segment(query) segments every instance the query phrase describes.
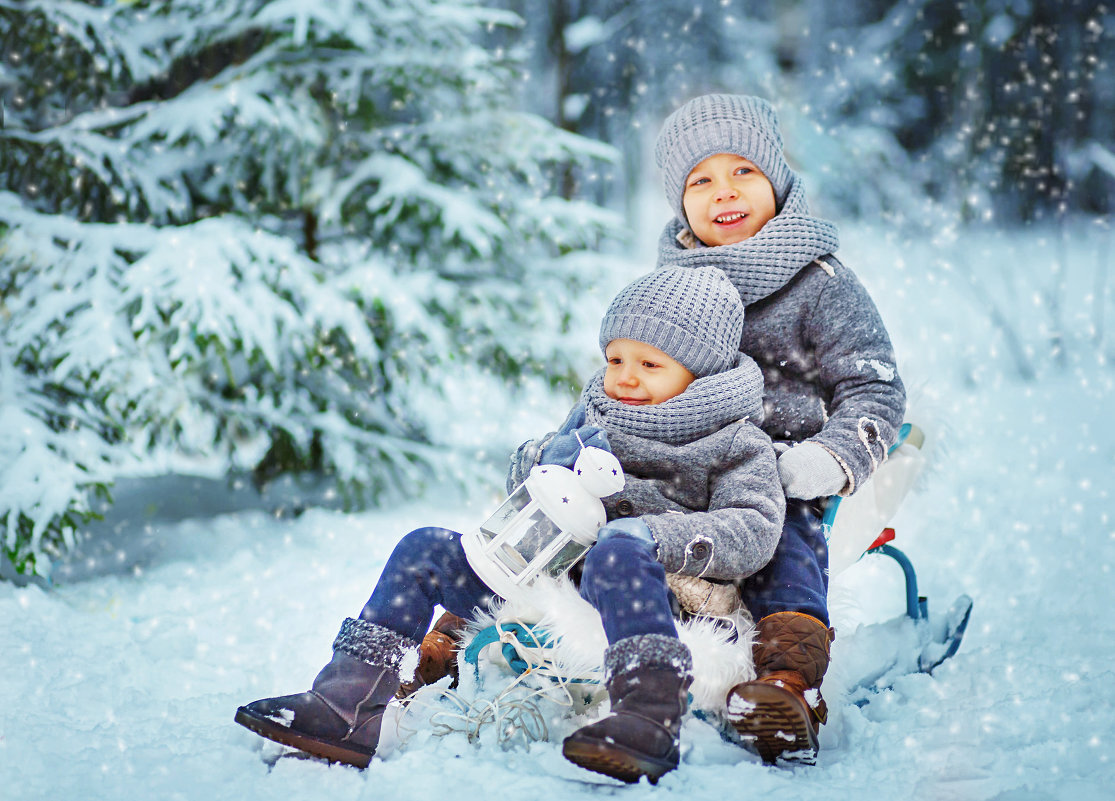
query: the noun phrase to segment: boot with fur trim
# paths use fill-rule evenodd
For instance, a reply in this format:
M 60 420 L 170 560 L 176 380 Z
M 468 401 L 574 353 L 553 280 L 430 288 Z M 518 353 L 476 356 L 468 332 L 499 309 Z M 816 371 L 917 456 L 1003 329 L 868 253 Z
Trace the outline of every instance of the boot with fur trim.
M 688 647 L 675 638 L 657 634 L 629 636 L 609 646 L 605 655 L 606 684 L 611 704 L 611 712 L 608 717 L 580 729 L 565 739 L 562 752 L 566 758 L 584 768 L 634 784 L 644 775 L 654 784 L 663 775 L 678 766 L 680 758 L 679 735 L 682 717 L 687 709 L 687 690 L 692 681 L 692 660 Z
M 400 677 L 412 678 L 418 662 L 417 643 L 391 630 L 363 620 L 350 618 L 345 620 L 334 643 L 332 660 L 320 671 L 308 692 L 259 700 L 237 709 L 235 721 L 261 736 L 316 756 L 362 768 L 367 766 L 377 747 L 384 710 L 400 686 Z
M 762 618 L 757 625 L 758 637 L 753 648 L 757 679 L 735 686 L 727 696 L 727 717 L 748 748 L 757 752 L 765 763 L 773 764 L 779 759 L 814 765 L 818 748 L 818 729 L 828 716 L 819 688 L 829 663 L 829 653 L 833 632 L 814 616 L 793 612 L 778 612 Z

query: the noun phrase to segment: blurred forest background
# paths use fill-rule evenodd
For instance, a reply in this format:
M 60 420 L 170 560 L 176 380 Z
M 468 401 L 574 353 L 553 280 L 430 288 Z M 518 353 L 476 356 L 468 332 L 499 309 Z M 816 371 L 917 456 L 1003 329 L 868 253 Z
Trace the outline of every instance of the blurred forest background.
M 689 97 L 712 91 L 759 94 L 775 102 L 785 129 L 788 159 L 806 178 L 817 212 L 935 248 L 986 232 L 1039 232 L 1061 246 L 1087 241 L 1086 310 L 1069 314 L 1067 255 L 1026 278 L 1004 264 L 968 280 L 1008 354 L 1008 369 L 1024 382 L 1069 365 L 1073 347 L 1109 369 L 1112 347 L 1105 329 L 1115 181 L 1115 8 L 1086 0 L 739 0 L 487 0 L 0 0 L 0 536 L 6 573 L 46 575 L 74 546 L 84 524 L 107 508 L 114 482 L 195 463 L 218 475 L 250 476 L 257 487 L 290 472 L 327 476 L 348 505 L 380 503 L 463 471 L 462 460 L 499 460 L 503 443 L 460 444 L 452 425 L 464 397 L 490 415 L 540 389 L 570 390 L 591 353 L 599 308 L 582 300 L 619 273 L 633 247 L 646 252 L 667 215 L 650 149 L 662 118 Z M 1011 316 L 1000 298 L 1036 296 L 1039 322 Z
M 819 0 L 728 2 L 724 0 L 659 0 L 646 4 L 529 0 L 508 5 L 526 21 L 527 105 L 563 128 L 617 145 L 624 161 L 594 193 L 601 202 L 618 207 L 630 201 L 633 178 L 654 165 L 647 149 L 662 119 L 687 98 L 710 90 L 758 94 L 776 102 L 788 132 L 788 158 L 811 179 L 812 193 L 839 207 L 844 216 L 876 215 L 900 225 L 916 221 L 928 197 L 964 220 L 993 218 L 1005 224 L 1023 223 L 1075 212 L 1108 214 L 1113 197 L 1111 115 L 1115 98 L 1111 76 L 1115 12 L 1104 2 L 1040 0 L 865 0 L 836 4 Z

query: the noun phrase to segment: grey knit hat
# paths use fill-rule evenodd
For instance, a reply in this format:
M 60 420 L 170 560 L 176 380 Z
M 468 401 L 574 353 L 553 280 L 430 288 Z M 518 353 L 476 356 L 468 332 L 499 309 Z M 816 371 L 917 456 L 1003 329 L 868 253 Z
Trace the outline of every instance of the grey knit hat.
M 612 302 L 602 321 L 599 342 L 602 351 L 615 339 L 632 339 L 654 346 L 683 365 L 698 378 L 725 371 L 735 366 L 743 332 L 744 306 L 738 291 L 721 270 L 710 267 L 694 268 L 668 268 L 654 271 L 637 279 L 619 292 Z
M 759 97 L 738 95 L 710 94 L 691 99 L 667 118 L 658 136 L 655 151 L 657 165 L 662 170 L 667 200 L 681 221 L 687 222 L 682 201 L 686 179 L 695 166 L 709 156 L 721 153 L 733 153 L 752 161 L 772 184 L 779 209 L 784 202 L 793 179 L 793 173 L 783 156 L 783 142 L 776 113 L 769 103 Z

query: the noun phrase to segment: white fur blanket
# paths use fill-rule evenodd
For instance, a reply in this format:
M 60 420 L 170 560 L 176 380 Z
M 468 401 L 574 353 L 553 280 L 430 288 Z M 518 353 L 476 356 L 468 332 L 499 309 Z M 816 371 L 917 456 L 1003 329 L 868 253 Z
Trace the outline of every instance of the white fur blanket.
M 479 615 L 471 622 L 469 634 L 473 635 L 498 622 L 520 622 L 532 625 L 553 646 L 544 649 L 548 665 L 565 677 L 602 678 L 606 640 L 599 613 L 582 598 L 569 581 L 540 580 L 534 584 L 536 592 L 533 606 L 509 602 Z M 694 680 L 690 689 L 693 708 L 718 715 L 724 711 L 727 693 L 735 684 L 755 678 L 751 651 L 755 628 L 747 617 L 731 619 L 695 618 L 678 623 L 679 638 L 689 647 L 693 658 Z M 497 643 L 485 649 L 481 658 L 504 663 Z M 513 677 L 509 668 L 507 675 L 509 683 Z

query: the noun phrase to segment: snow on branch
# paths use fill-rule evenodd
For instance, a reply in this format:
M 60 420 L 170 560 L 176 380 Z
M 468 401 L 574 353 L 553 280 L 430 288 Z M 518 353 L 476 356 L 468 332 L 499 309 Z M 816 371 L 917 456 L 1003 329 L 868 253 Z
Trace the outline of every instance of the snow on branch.
M 193 0 L 99 4 L 44 0 L 21 4 L 0 0 L 11 80 L 29 89 L 0 130 L 0 259 L 4 419 L 15 433 L 1 439 L 0 464 L 20 464 L 21 480 L 0 491 L 0 542 L 19 570 L 46 572 L 116 477 L 172 457 L 252 470 L 258 483 L 282 472 L 311 470 L 334 477 L 349 497 L 368 503 L 391 491 L 415 491 L 429 476 L 446 479 L 447 372 L 493 386 L 493 414 L 525 377 L 569 385 L 578 358 L 569 337 L 583 328 L 578 292 L 593 283 L 595 270 L 568 257 L 599 245 L 622 226 L 616 216 L 582 200 L 556 196 L 563 170 L 615 158 L 615 151 L 508 108 L 515 87 L 514 62 L 505 50 L 485 48 L 477 36 L 522 22 L 517 16 L 464 0 Z

